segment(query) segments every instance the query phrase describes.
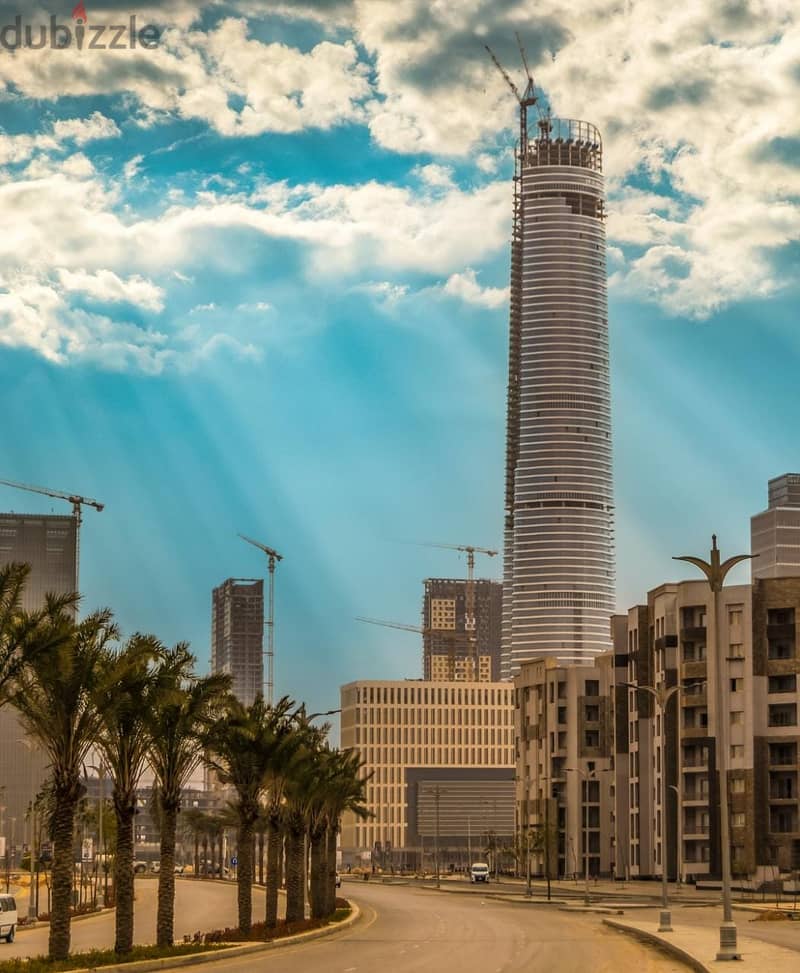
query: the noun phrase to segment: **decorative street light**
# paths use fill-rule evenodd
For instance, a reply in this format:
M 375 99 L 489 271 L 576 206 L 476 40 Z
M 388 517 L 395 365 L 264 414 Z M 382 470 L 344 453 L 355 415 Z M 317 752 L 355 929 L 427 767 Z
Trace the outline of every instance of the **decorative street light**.
M 682 813 L 679 788 L 672 783 L 667 786 L 675 793 L 676 807 L 676 826 L 677 862 L 676 860 L 677 873 L 676 894 L 683 881 L 683 851 L 682 828 Z
M 666 728 L 666 709 L 670 699 L 681 690 L 679 684 L 668 688 L 661 682 L 656 688 L 625 682 L 621 684 L 631 689 L 647 693 L 652 696 L 656 703 L 660 720 L 661 736 L 661 803 L 662 809 L 661 818 L 662 904 L 658 932 L 672 931 L 668 897 L 668 846 L 667 801 Z
M 720 947 L 716 957 L 718 961 L 740 959 L 737 949 L 737 929 L 732 916 L 731 873 L 727 768 L 728 762 L 726 723 L 723 718 L 725 697 L 721 646 L 720 641 L 720 623 L 721 594 L 726 576 L 734 566 L 757 555 L 736 555 L 722 562 L 718 548 L 716 535 L 712 535 L 712 546 L 709 562 L 694 556 L 681 556 L 673 559 L 690 563 L 702 570 L 706 577 L 711 591 L 711 614 L 715 663 L 718 757 L 720 828 L 723 918 L 720 928 Z

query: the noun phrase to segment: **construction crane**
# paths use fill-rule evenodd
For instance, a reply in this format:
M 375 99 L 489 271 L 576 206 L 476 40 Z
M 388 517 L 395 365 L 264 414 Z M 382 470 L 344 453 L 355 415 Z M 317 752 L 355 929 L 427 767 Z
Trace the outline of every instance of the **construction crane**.
M 436 629 L 421 626 L 366 617 L 356 616 L 356 620 L 362 622 L 383 627 L 416 633 L 424 637 L 433 635 L 451 643 L 450 650 L 448 654 L 448 667 L 451 680 L 455 678 L 455 646 L 462 636 L 459 632 Z
M 478 547 L 471 545 L 454 545 L 431 543 L 426 543 L 420 546 L 457 551 L 467 554 L 467 577 L 465 605 L 465 630 L 467 635 L 468 649 L 477 673 L 477 639 L 475 609 L 475 587 L 474 570 L 476 553 L 492 557 L 497 556 L 497 550 Z
M 267 555 L 268 563 L 268 618 L 266 623 L 268 635 L 267 661 L 266 702 L 272 707 L 274 692 L 274 579 L 276 563 L 282 560 L 283 556 L 273 549 L 245 535 L 237 535 L 246 542 L 260 550 Z
M 494 64 L 511 90 L 520 106 L 520 154 L 524 160 L 527 151 L 528 133 L 528 110 L 535 107 L 538 114 L 540 130 L 544 133 L 549 131 L 549 111 L 543 113 L 540 108 L 534 79 L 529 66 L 527 56 L 519 34 L 515 33 L 526 77 L 525 91 L 521 94 L 518 87 L 492 50 L 488 45 L 484 45 Z
M 75 581 L 76 591 L 80 591 L 79 571 L 80 557 L 80 530 L 82 522 L 82 506 L 89 506 L 100 512 L 104 509 L 105 505 L 97 500 L 72 493 L 68 493 L 47 488 L 24 484 L 0 478 L 0 485 L 71 502 L 73 509 L 73 513 L 76 523 Z

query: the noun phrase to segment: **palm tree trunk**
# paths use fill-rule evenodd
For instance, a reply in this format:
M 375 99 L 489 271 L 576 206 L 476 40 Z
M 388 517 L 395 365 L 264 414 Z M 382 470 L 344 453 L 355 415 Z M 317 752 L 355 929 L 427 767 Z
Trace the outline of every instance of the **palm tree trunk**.
M 210 838 L 210 877 L 215 878 L 217 873 L 216 868 L 216 837 L 213 833 Z M 221 867 L 220 872 L 221 874 Z
M 135 809 L 135 799 L 126 795 L 123 799 L 115 799 L 115 809 L 117 820 L 117 832 L 115 856 L 115 887 L 116 907 L 115 924 L 116 928 L 115 945 L 115 952 L 119 954 L 130 952 L 133 946 L 134 930 L 134 873 L 133 869 L 134 851 L 134 841 L 133 837 Z
M 331 823 L 328 828 L 326 837 L 327 847 L 326 863 L 327 873 L 325 886 L 326 892 L 326 915 L 331 915 L 335 912 L 336 904 L 336 863 L 337 827 L 335 823 Z
M 225 835 L 224 831 L 220 831 L 218 838 L 218 856 L 219 872 L 220 878 L 224 878 L 225 872 L 224 870 L 226 865 L 224 852 L 225 842 Z
M 326 898 L 325 893 L 327 877 L 324 873 L 326 863 L 325 830 L 315 828 L 310 837 L 310 887 L 311 917 L 315 919 L 325 918 L 326 913 Z
M 240 931 L 245 934 L 249 934 L 252 926 L 252 893 L 253 871 L 253 822 L 246 818 L 240 821 L 238 832 L 238 852 L 237 889 L 239 924 Z
M 77 796 L 57 790 L 53 837 L 52 894 L 49 941 L 49 957 L 54 960 L 64 960 L 68 958 L 70 950 L 70 913 L 72 890 L 74 821 L 77 804 Z
M 158 946 L 168 946 L 173 944 L 174 931 L 175 867 L 175 850 L 178 808 L 170 802 L 162 806 L 161 813 L 160 861 L 158 883 L 157 940 Z
M 203 877 L 206 878 L 208 877 L 208 837 L 205 833 L 202 838 L 203 860 Z
M 194 876 L 196 879 L 199 875 L 199 857 L 200 839 L 199 832 L 195 830 L 194 835 Z
M 305 834 L 303 830 L 290 827 L 287 832 L 286 893 L 286 923 L 300 921 L 304 918 L 305 904 L 305 883 L 306 877 L 305 860 Z
M 258 834 L 258 884 L 264 886 L 264 856 L 265 834 L 262 826 Z
M 270 822 L 268 826 L 267 839 L 266 895 L 266 910 L 265 923 L 267 929 L 274 929 L 277 925 L 278 899 L 278 892 L 280 881 L 280 867 L 279 863 L 282 846 L 282 834 L 276 823 Z

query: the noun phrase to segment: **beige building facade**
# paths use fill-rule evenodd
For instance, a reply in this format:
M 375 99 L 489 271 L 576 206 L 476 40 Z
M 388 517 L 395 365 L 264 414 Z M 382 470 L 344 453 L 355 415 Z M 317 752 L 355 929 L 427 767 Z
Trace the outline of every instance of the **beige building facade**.
M 594 876 L 613 874 L 615 866 L 615 814 L 614 739 L 612 697 L 614 656 L 609 652 L 587 666 L 564 666 L 551 657 L 523 663 L 514 681 L 516 705 L 517 761 L 516 782 L 516 812 L 518 833 L 521 837 L 538 832 L 545 837 L 531 843 L 544 849 L 534 855 L 533 874 L 551 876 L 584 875 L 588 860 L 588 872 Z
M 341 844 L 344 864 L 371 863 L 414 866 L 433 847 L 436 803 L 439 811 L 439 834 L 443 857 L 461 861 L 493 835 L 499 841 L 512 840 L 514 831 L 514 687 L 508 683 L 404 681 L 357 681 L 341 687 L 341 746 L 359 752 L 368 778 L 367 805 L 374 816 L 363 823 L 348 814 L 343 818 Z

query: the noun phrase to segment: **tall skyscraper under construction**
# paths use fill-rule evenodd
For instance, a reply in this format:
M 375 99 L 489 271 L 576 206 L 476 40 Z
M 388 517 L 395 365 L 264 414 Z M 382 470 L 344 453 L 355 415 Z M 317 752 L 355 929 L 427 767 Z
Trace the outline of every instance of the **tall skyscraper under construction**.
M 245 705 L 250 706 L 258 694 L 264 691 L 263 639 L 264 631 L 264 600 L 262 580 L 240 579 L 229 578 L 212 592 L 211 672 L 230 674 L 232 681 L 232 693 Z
M 602 144 L 598 130 L 589 122 L 554 118 L 544 112 L 534 121 L 535 91 L 531 77 L 521 104 L 521 131 L 516 173 L 511 275 L 502 676 L 510 679 L 524 659 L 553 656 L 566 663 L 582 663 L 611 648 L 610 617 L 614 611 L 614 566 L 612 464 Z
M 498 681 L 500 677 L 502 608 L 502 585 L 496 581 L 476 578 L 474 585 L 475 644 L 471 646 L 467 624 L 468 612 L 468 581 L 464 579 L 447 579 L 437 578 L 424 580 L 423 617 L 423 671 L 425 680 L 442 681 Z

